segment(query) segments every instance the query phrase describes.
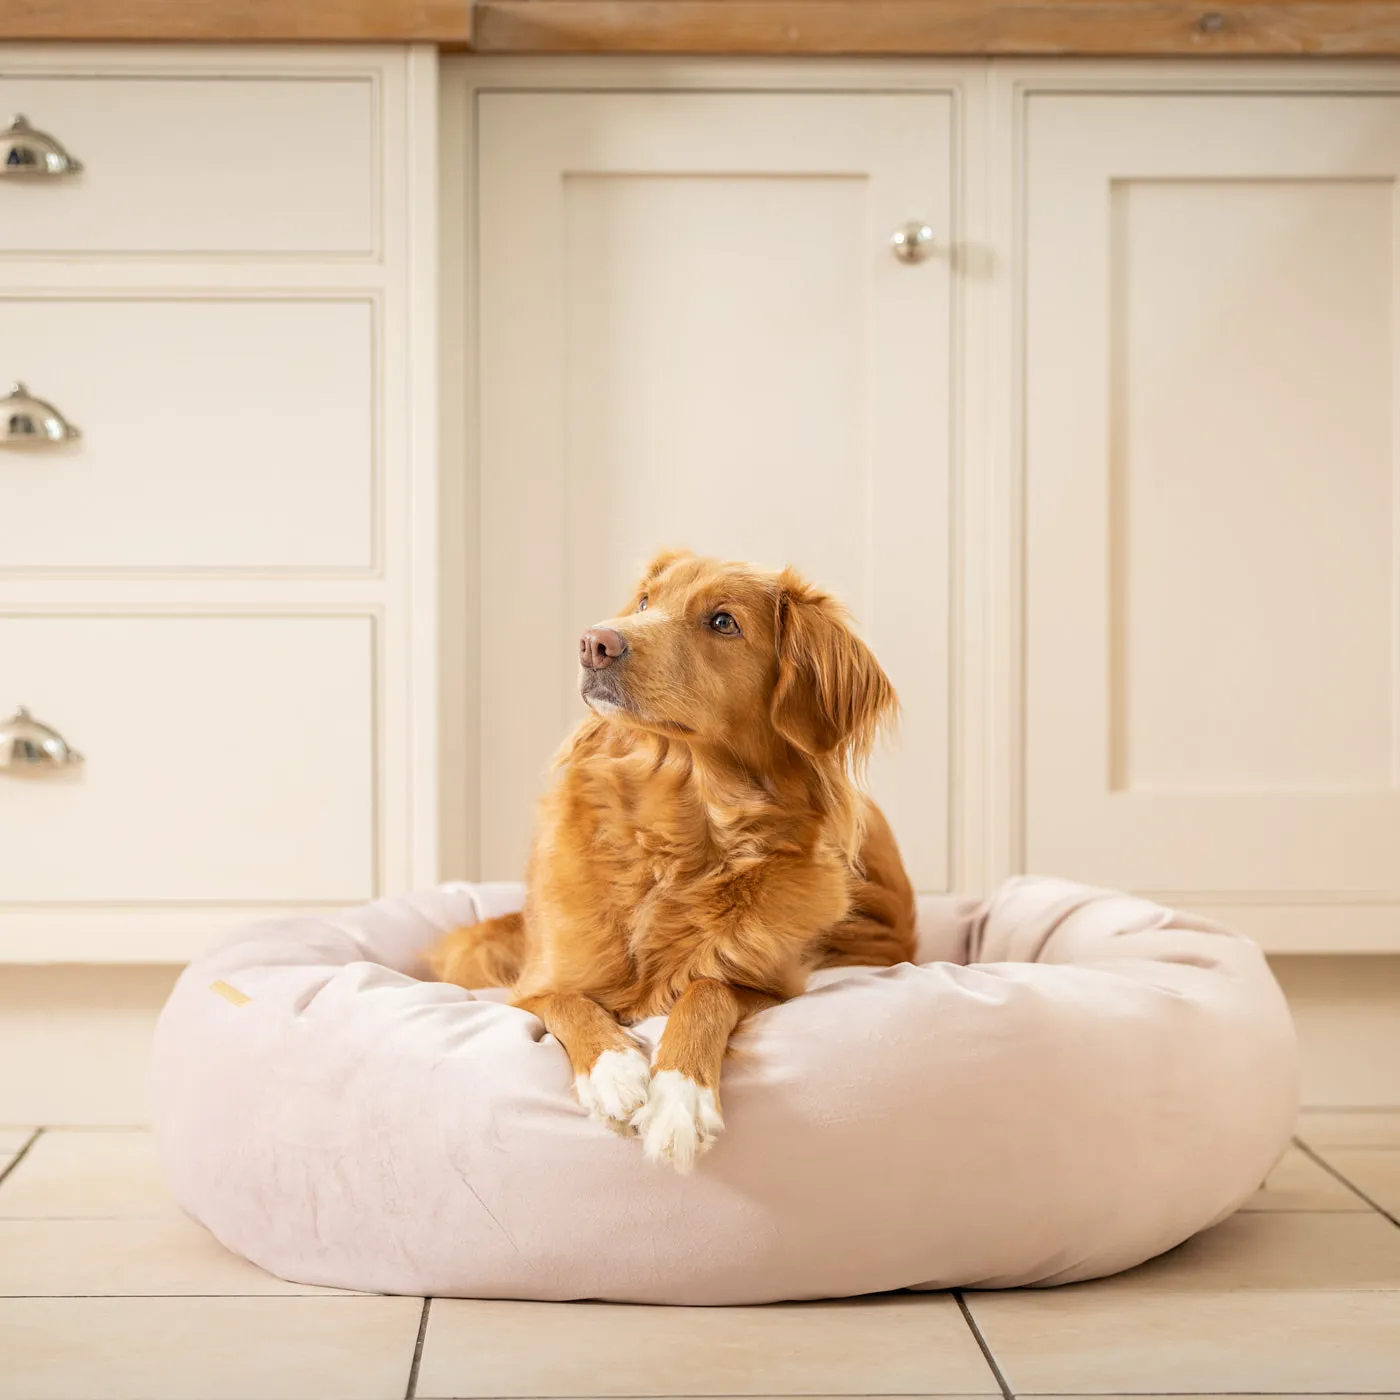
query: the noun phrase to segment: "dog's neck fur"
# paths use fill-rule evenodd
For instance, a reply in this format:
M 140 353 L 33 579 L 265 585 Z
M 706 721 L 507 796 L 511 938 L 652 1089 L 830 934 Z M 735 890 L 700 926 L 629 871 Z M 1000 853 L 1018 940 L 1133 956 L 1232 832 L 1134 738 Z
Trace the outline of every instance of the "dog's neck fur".
M 576 751 L 589 751 L 611 759 L 623 779 L 624 805 L 609 811 L 610 819 L 637 831 L 617 834 L 649 845 L 651 836 L 665 841 L 667 829 L 704 823 L 708 845 L 717 857 L 755 857 L 784 849 L 796 854 L 815 841 L 826 841 L 841 851 L 854 870 L 864 834 L 864 802 L 848 771 L 846 754 L 808 755 L 783 740 L 776 740 L 766 760 L 685 738 L 660 735 L 619 719 L 594 716 L 584 723 L 560 756 L 563 763 Z

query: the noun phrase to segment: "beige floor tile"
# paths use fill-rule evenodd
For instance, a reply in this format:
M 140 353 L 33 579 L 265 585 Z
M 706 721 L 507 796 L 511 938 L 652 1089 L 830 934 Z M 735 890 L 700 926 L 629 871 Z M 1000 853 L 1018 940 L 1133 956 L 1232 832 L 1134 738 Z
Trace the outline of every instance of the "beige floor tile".
M 1310 1394 L 1393 1391 L 1400 1374 L 1400 1292 L 1305 1293 L 1253 1290 L 1228 1293 L 1179 1293 L 1168 1299 L 1155 1291 L 1118 1288 L 1111 1281 L 1061 1288 L 966 1295 L 969 1306 L 1000 1367 L 1017 1395 L 1136 1396 L 1151 1391 L 1165 1394 L 1248 1393 Z
M 1249 1211 L 1365 1211 L 1370 1208 L 1354 1193 L 1299 1149 L 1291 1148 L 1267 1179 L 1263 1188 L 1241 1209 Z
M 1380 1214 L 1370 1211 L 1364 1214 L 1336 1213 L 1242 1212 L 1162 1256 L 1099 1285 L 1127 1290 L 1213 1291 L 1244 1288 L 1318 1292 L 1383 1289 L 1400 1291 L 1400 1232 Z
M 268 1400 L 397 1400 L 405 1394 L 422 1305 L 416 1298 L 304 1297 L 298 1298 L 0 1299 L 0 1400 Z
M 0 1297 L 53 1296 L 157 1296 L 322 1294 L 343 1297 L 340 1291 L 284 1282 L 225 1249 L 203 1228 L 183 1217 L 152 1219 L 67 1220 L 34 1219 L 0 1220 Z
M 146 1218 L 179 1213 L 160 1176 L 152 1134 L 141 1130 L 59 1130 L 46 1130 L 0 1188 L 0 1218 Z
M 434 1300 L 430 1314 L 417 1389 L 421 1397 L 812 1395 L 870 1395 L 997 1394 L 996 1382 L 955 1302 L 946 1295 L 892 1295 L 832 1302 L 737 1308 L 672 1308 L 584 1303 L 560 1304 Z
M 1390 1110 L 1304 1110 L 1299 1116 L 1297 1136 L 1314 1148 L 1335 1146 L 1344 1147 L 1400 1147 L 1400 1109 Z
M 1321 1150 L 1321 1155 L 1343 1175 L 1383 1209 L 1400 1218 L 1400 1149 L 1343 1149 L 1329 1148 Z
M 1373 1392 L 1342 1394 L 1325 1392 L 1325 1400 L 1400 1400 L 1400 1392 Z M 1318 1397 L 1301 1397 L 1295 1392 L 1277 1392 L 1273 1393 L 1247 1392 L 1248 1400 L 1318 1400 Z M 1228 1393 L 1218 1392 L 1201 1393 L 1193 1392 L 1190 1400 L 1241 1400 L 1241 1392 Z M 1146 1395 L 1133 1393 L 1130 1400 L 1178 1400 L 1180 1392 L 1175 1395 L 1162 1394 Z M 1031 1393 L 1023 1393 L 1018 1400 L 1051 1400 Z M 1053 1400 L 1089 1400 L 1088 1396 L 1056 1396 Z M 1093 1397 L 1093 1400 L 1103 1400 L 1102 1395 Z
M 1400 1019 L 1394 1012 L 1400 1001 L 1400 958 L 1393 955 L 1349 955 L 1332 957 L 1304 955 L 1273 957 L 1269 961 L 1287 998 L 1299 1040 L 1302 1102 L 1316 1109 L 1349 1109 L 1359 1105 L 1400 1109 Z

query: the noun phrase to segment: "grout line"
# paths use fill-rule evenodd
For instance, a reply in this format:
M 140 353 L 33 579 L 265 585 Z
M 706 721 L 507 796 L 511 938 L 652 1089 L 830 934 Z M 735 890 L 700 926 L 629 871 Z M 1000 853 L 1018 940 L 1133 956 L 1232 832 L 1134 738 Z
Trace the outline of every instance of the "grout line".
M 150 1123 L 112 1124 L 90 1124 L 44 1123 L 39 1126 L 41 1131 L 70 1134 L 140 1133 L 148 1135 L 153 1131 Z M 3 1125 L 7 1127 L 26 1125 Z
M 35 1129 L 30 1137 L 18 1151 L 6 1166 L 0 1172 L 0 1186 L 13 1173 L 43 1133 L 45 1129 L 41 1127 Z
M 1364 1114 L 1371 1115 L 1400 1113 L 1400 1104 L 1391 1103 L 1376 1105 L 1355 1105 L 1339 1106 L 1325 1105 L 1301 1106 L 1299 1110 L 1300 1117 L 1312 1114 Z
M 405 1393 L 406 1400 L 414 1400 L 417 1386 L 432 1299 L 426 1296 L 423 1301 L 418 1330 Z
M 1354 1183 L 1305 1142 L 1295 1137 L 1293 1140 L 1298 1149 L 1393 1225 L 1400 1229 L 1400 1218 L 1385 1208 Z
M 1400 1139 L 1390 1142 L 1332 1142 L 1311 1144 L 1316 1151 L 1340 1151 L 1366 1153 L 1377 1152 L 1400 1153 Z
M 321 1293 L 252 1293 L 230 1292 L 202 1293 L 193 1292 L 89 1293 L 53 1292 L 32 1294 L 0 1292 L 0 1301 L 42 1299 L 89 1300 L 96 1299 L 119 1300 L 147 1300 L 225 1299 L 293 1301 L 338 1301 L 388 1298 L 407 1295 L 391 1295 L 344 1290 Z M 1354 1291 L 1392 1291 L 1379 1289 Z
M 1015 1400 L 1014 1393 L 996 1360 L 981 1330 L 967 1305 L 962 1291 L 956 1289 L 952 1295 L 997 1382 L 1004 1400 Z
M 1337 1206 L 1319 1207 L 1256 1207 L 1244 1206 L 1237 1213 L 1246 1215 L 1265 1214 L 1271 1215 L 1294 1214 L 1319 1215 L 1354 1215 L 1367 1213 L 1358 1208 Z M 1152 1392 L 1157 1393 L 1167 1394 L 1167 1392 Z
M 3 1201 L 0 1201 L 0 1223 L 40 1220 L 54 1222 L 83 1223 L 112 1222 L 122 1221 L 134 1223 L 139 1222 L 147 1224 L 182 1219 L 178 1211 L 149 1214 L 46 1215 L 10 1215 L 3 1208 Z

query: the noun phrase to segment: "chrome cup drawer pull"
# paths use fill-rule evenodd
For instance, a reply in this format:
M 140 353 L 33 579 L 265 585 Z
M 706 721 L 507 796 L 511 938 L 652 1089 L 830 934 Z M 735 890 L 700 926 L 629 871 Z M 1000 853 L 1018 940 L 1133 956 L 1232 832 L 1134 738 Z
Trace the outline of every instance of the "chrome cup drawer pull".
M 0 725 L 0 773 L 12 776 L 33 776 L 46 771 L 76 767 L 83 762 L 82 755 L 73 750 L 61 734 L 31 716 L 27 709 L 20 707 L 14 715 Z
M 0 133 L 0 177 L 61 176 L 81 172 L 82 163 L 70 155 L 57 139 L 32 127 L 23 115 L 15 115 L 9 127 Z
M 42 446 L 70 441 L 81 436 L 80 430 L 72 424 L 51 404 L 30 394 L 24 383 L 13 384 L 9 395 L 0 399 L 0 447 L 15 448 Z

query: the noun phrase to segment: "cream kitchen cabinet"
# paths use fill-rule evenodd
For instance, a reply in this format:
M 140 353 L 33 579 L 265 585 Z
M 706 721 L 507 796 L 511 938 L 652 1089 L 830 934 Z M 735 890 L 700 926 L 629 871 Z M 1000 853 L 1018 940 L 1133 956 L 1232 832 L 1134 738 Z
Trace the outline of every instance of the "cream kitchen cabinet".
M 1393 71 L 1332 89 L 1258 90 L 1137 90 L 1130 84 L 1025 97 L 1022 476 L 1025 490 L 1025 864 L 1217 912 L 1281 948 L 1400 947 L 1400 572 L 1396 480 L 1397 181 L 1400 177 L 1400 96 Z
M 429 49 L 0 48 L 0 700 L 2 731 L 13 742 L 20 707 L 60 738 L 0 745 L 0 962 L 181 962 L 232 924 L 266 915 L 336 907 L 432 882 L 438 873 L 436 446 L 436 57 Z M 60 441 L 35 441 L 24 429 L 50 412 L 80 431 Z M 66 742 L 82 763 L 44 762 Z
M 448 63 L 442 110 L 444 218 L 445 384 L 467 383 L 444 416 L 449 517 L 469 542 L 443 578 L 467 603 L 444 659 L 464 730 L 462 794 L 448 823 L 462 871 L 516 877 L 549 754 L 580 712 L 572 691 L 575 631 L 618 607 L 637 562 L 660 543 L 799 565 L 846 597 L 902 692 L 905 725 L 874 775 L 921 889 L 976 891 L 1028 869 L 1134 889 L 1235 922 L 1278 951 L 1400 950 L 1400 597 L 1397 593 L 1395 192 L 1400 171 L 1400 66 L 1300 64 L 572 61 Z M 894 257 L 889 237 L 908 223 L 932 232 L 922 262 Z
M 665 543 L 801 567 L 846 598 L 902 693 L 905 723 L 872 774 L 922 890 L 975 892 L 1025 869 L 1126 887 L 1226 918 L 1280 951 L 1400 950 L 1400 598 L 1397 591 L 1395 191 L 1400 170 L 1400 65 L 445 61 L 424 50 L 67 48 L 0 50 L 0 125 L 21 113 L 82 163 L 65 177 L 0 176 L 0 387 L 20 379 L 83 432 L 47 451 L 0 449 L 0 721 L 25 705 L 86 755 L 81 770 L 0 779 L 0 960 L 180 960 L 212 932 L 254 914 L 338 904 L 456 874 L 518 878 L 548 757 L 580 712 L 572 684 L 577 631 L 619 606 L 638 563 Z
M 510 874 L 523 869 L 533 802 L 550 755 L 578 715 L 576 633 L 620 608 L 647 556 L 662 544 L 798 567 L 847 600 L 889 670 L 906 706 L 898 760 L 879 757 L 874 788 L 901 832 L 920 885 L 946 889 L 949 879 L 950 456 L 961 418 L 950 389 L 958 330 L 952 260 L 963 205 L 954 161 L 960 90 L 954 84 L 912 94 L 699 91 L 481 92 L 475 108 L 477 308 L 476 470 L 479 482 L 479 868 Z M 909 224 L 924 233 L 898 258 L 890 238 Z

